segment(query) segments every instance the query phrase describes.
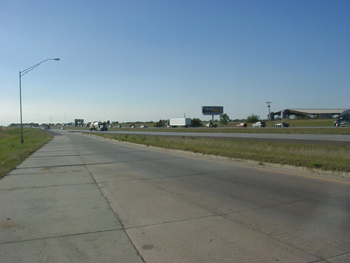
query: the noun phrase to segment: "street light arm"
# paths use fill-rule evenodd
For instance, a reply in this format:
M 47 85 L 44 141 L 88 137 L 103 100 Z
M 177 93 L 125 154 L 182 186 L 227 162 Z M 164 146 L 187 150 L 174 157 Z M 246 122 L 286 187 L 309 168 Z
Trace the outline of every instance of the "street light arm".
M 57 58 L 50 58 L 52 59 L 47 59 L 40 62 L 22 71 L 20 71 L 20 76 L 22 76 L 34 69 L 44 62 L 48 61 L 49 60 L 54 60 L 58 61 L 61 59 Z

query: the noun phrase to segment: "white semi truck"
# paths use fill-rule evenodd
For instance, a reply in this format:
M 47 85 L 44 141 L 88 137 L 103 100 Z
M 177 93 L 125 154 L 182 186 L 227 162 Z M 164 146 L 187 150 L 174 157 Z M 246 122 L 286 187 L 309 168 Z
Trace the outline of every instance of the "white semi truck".
M 173 118 L 175 119 L 170 119 L 169 124 L 169 126 L 174 127 L 187 127 L 191 126 L 191 119 L 189 118 Z

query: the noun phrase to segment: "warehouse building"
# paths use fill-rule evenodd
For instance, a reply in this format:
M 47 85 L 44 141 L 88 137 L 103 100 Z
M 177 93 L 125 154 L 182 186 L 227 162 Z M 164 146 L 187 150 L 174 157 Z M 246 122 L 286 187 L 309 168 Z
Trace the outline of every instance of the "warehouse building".
M 280 117 L 282 119 L 291 118 L 289 117 L 302 118 L 322 118 L 329 119 L 334 118 L 340 115 L 345 109 L 304 109 L 289 108 L 276 112 L 271 112 L 270 116 L 267 117 L 272 120 L 276 118 L 276 117 Z

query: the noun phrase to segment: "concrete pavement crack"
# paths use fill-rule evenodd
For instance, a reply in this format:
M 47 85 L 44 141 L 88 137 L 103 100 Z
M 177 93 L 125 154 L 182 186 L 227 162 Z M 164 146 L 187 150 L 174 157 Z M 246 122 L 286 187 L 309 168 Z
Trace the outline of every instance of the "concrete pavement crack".
M 319 259 L 320 260 L 314 261 L 316 262 L 320 261 L 325 260 L 324 258 L 309 252 L 300 247 L 298 247 L 292 244 L 290 244 L 275 237 L 267 234 L 262 231 L 260 231 L 257 229 L 244 224 L 242 222 L 228 218 L 226 215 L 233 214 L 235 213 L 219 213 L 218 213 L 209 209 L 206 207 L 193 202 L 186 197 L 182 195 L 168 190 L 155 184 L 152 184 L 151 180 L 148 181 L 151 185 L 160 189 L 176 196 L 182 199 L 191 204 L 201 208 L 213 214 L 213 215 L 210 216 L 216 216 L 224 218 L 224 219 L 240 225 L 241 226 L 252 231 L 254 231 L 260 234 L 268 237 L 279 242 L 299 250 L 304 252 Z M 253 210 L 264 209 L 271 207 L 275 207 L 281 205 L 283 205 L 281 204 L 277 204 L 279 205 L 275 205 L 263 207 L 237 212 L 236 213 L 240 213 L 249 211 Z M 314 197 L 288 203 L 284 203 L 282 204 L 284 205 L 288 205 L 296 202 L 300 202 L 313 199 L 316 198 L 321 198 L 319 197 Z M 324 195 L 327 196 L 331 196 L 336 194 L 331 194 L 333 195 Z M 181 220 L 176 220 L 179 221 Z M 160 224 L 155 224 L 158 225 Z M 325 261 L 328 262 L 330 261 Z
M 94 182 L 94 183 L 99 190 L 101 194 L 104 198 L 108 206 L 116 218 L 122 228 L 121 230 L 124 231 L 125 234 L 137 253 L 142 261 L 145 262 L 146 262 L 145 260 L 128 234 L 123 223 L 122 224 L 122 220 L 120 220 L 118 216 L 111 206 L 106 197 L 104 193 L 91 172 L 90 171 L 82 158 L 78 149 L 75 150 L 78 152 L 81 159 L 89 173 Z

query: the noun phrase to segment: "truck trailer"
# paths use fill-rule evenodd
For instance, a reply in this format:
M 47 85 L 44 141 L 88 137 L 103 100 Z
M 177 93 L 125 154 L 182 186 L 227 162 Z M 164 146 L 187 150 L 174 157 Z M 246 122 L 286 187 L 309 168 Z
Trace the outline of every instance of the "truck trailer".
M 189 127 L 191 124 L 191 119 L 189 118 L 173 118 L 175 119 L 170 119 L 169 124 L 169 126 L 174 127 Z

